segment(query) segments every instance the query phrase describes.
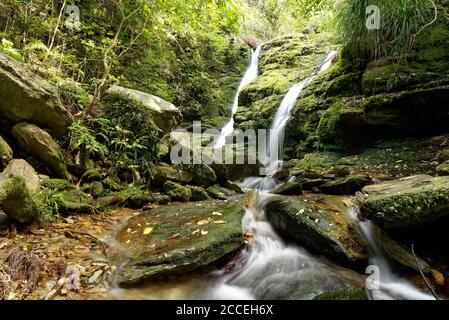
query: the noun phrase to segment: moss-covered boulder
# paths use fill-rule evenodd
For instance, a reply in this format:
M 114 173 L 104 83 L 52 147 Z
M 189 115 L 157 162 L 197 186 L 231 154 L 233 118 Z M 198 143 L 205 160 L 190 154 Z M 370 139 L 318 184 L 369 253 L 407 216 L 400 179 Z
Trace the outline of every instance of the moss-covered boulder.
M 179 109 L 172 104 L 158 97 L 139 91 L 114 85 L 106 92 L 111 95 L 122 95 L 123 97 L 127 97 L 136 102 L 136 108 L 142 108 L 142 117 L 148 117 L 148 121 L 154 122 L 159 129 L 165 134 L 169 133 L 178 127 L 182 121 L 182 115 Z
M 75 188 L 74 187 L 70 182 L 64 179 L 47 179 L 42 182 L 42 186 L 45 188 L 58 191 L 62 191 L 67 190 Z
M 126 223 L 117 234 L 116 239 L 125 248 L 123 257 L 118 257 L 120 266 L 117 275 L 118 283 L 123 286 L 136 284 L 145 280 L 151 280 L 170 275 L 183 273 L 195 270 L 209 265 L 241 248 L 244 243 L 241 221 L 244 211 L 237 202 L 209 201 L 185 204 L 175 204 L 159 207 L 143 213 L 133 218 Z
M 293 239 L 313 251 L 345 264 L 359 264 L 367 259 L 367 248 L 365 243 L 358 231 L 357 223 L 349 216 L 348 211 L 343 202 L 344 197 L 316 195 L 306 195 L 298 197 L 275 197 L 268 201 L 266 208 L 266 214 L 268 219 L 281 235 L 289 239 Z
M 344 178 L 338 178 L 334 180 L 329 181 L 324 184 L 320 186 L 320 190 L 324 193 L 334 195 L 352 195 L 359 191 L 366 186 L 374 183 L 370 176 L 366 175 L 351 175 Z
M 236 192 L 220 186 L 218 185 L 214 185 L 214 186 L 207 188 L 207 191 L 210 196 L 215 199 L 222 200 L 226 200 L 227 198 L 236 194 Z
M 0 136 L 0 169 L 6 167 L 8 164 L 13 158 L 13 152 L 11 148 L 7 142 Z
M 171 181 L 182 184 L 187 184 L 193 181 L 193 175 L 189 172 L 185 170 L 182 166 L 170 165 L 162 163 L 152 168 L 152 184 L 157 186 L 161 186 L 168 181 Z
M 274 194 L 283 195 L 301 195 L 302 193 L 302 186 L 300 183 L 296 182 L 288 182 L 286 183 L 285 183 L 280 186 L 273 191 Z
M 72 116 L 62 104 L 58 95 L 56 88 L 40 77 L 33 73 L 23 64 L 1 53 L 0 54 L 0 114 L 12 123 L 27 122 L 33 123 L 42 127 L 50 129 L 53 135 L 58 138 L 65 136 L 73 120 Z
M 214 185 L 217 181 L 217 177 L 214 170 L 209 166 L 205 164 L 194 164 L 196 165 L 191 165 L 188 170 L 193 176 L 193 183 L 200 186 L 205 187 L 209 187 Z
M 34 169 L 24 160 L 12 160 L 0 175 L 0 206 L 9 217 L 21 223 L 28 223 L 37 217 L 38 211 L 33 198 L 39 190 L 40 186 L 40 180 Z
M 365 187 L 362 191 L 368 195 L 361 207 L 361 213 L 380 227 L 392 232 L 405 232 L 436 221 L 449 214 L 449 177 L 433 177 L 425 175 L 418 175 L 397 180 L 390 181 Z
M 193 201 L 202 201 L 211 199 L 209 195 L 206 190 L 202 187 L 196 186 L 189 186 L 190 189 L 192 194 L 191 199 Z
M 50 169 L 53 175 L 62 178 L 66 178 L 68 175 L 66 164 L 63 154 L 58 144 L 47 132 L 32 124 L 26 123 L 22 123 L 15 125 L 12 131 L 13 136 L 15 137 L 22 149 L 31 155 L 34 156 Z
M 96 169 L 88 169 L 82 176 L 82 181 L 85 182 L 101 181 L 102 180 L 102 176 L 100 172 Z
M 99 181 L 94 181 L 90 183 L 88 183 L 83 185 L 82 190 L 83 191 L 88 193 L 95 198 L 97 198 L 104 194 L 104 188 L 103 184 Z
M 69 189 L 54 194 L 53 197 L 54 201 L 56 201 L 58 205 L 58 211 L 62 213 L 68 214 L 72 214 L 85 213 L 93 212 L 95 208 L 95 204 L 91 197 L 87 194 L 80 190 L 76 189 Z
M 169 181 L 167 181 L 164 185 L 163 187 L 164 191 L 172 200 L 177 201 L 188 201 L 190 200 L 192 196 L 192 192 L 189 188 L 173 182 Z
M 442 176 L 449 176 L 449 161 L 445 161 L 437 166 L 436 169 L 437 175 Z

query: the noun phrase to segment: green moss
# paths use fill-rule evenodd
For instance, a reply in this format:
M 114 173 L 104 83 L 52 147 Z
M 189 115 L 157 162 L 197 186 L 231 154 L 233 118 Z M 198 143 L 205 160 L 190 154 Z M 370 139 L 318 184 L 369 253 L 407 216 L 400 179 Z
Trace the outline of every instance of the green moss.
M 83 185 L 82 190 L 83 191 L 88 193 L 94 197 L 95 198 L 96 198 L 104 194 L 104 187 L 102 183 L 98 181 L 96 181 Z
M 172 200 L 177 201 L 189 201 L 192 196 L 192 192 L 189 188 L 170 181 L 167 181 L 164 185 L 163 187 L 165 192 Z
M 38 217 L 38 209 L 32 195 L 28 189 L 24 178 L 15 176 L 11 178 L 3 184 L 3 190 L 0 190 L 0 200 L 3 210 L 13 219 L 21 223 L 27 223 Z
M 449 161 L 446 161 L 436 167 L 436 171 L 439 176 L 449 176 Z
M 61 191 L 66 190 L 74 188 L 74 186 L 68 181 L 64 179 L 50 179 L 42 181 L 42 185 L 44 187 L 52 190 Z

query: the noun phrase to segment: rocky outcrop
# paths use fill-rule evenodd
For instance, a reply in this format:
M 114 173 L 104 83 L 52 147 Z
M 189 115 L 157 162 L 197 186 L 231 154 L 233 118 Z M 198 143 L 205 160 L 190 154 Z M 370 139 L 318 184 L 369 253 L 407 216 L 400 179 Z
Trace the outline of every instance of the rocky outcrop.
M 169 133 L 178 127 L 182 121 L 182 115 L 180 110 L 172 104 L 158 97 L 139 91 L 114 85 L 106 91 L 110 95 L 117 94 L 126 96 L 137 102 L 135 107 L 139 109 L 141 105 L 148 113 L 149 117 L 148 121 L 153 121 L 160 130 L 165 134 Z M 147 113 L 142 113 L 143 118 Z
M 33 124 L 23 123 L 15 125 L 12 131 L 13 136 L 14 136 L 23 150 L 34 156 L 50 169 L 51 172 L 56 176 L 62 178 L 66 178 L 68 174 L 64 157 L 60 148 L 56 141 L 46 132 Z
M 19 62 L 0 53 L 0 114 L 12 123 L 29 122 L 51 130 L 52 134 L 56 137 L 63 137 L 68 132 L 68 128 L 74 120 L 71 115 L 62 104 L 54 86 L 30 71 L 26 66 Z
M 190 183 L 193 179 L 193 175 L 180 166 L 174 166 L 176 165 L 171 166 L 167 164 L 162 163 L 152 168 L 152 184 L 157 186 L 161 186 L 168 181 L 171 181 L 182 184 L 186 184 Z
M 9 217 L 21 223 L 26 223 L 31 221 L 37 217 L 38 212 L 35 204 L 33 198 L 38 193 L 40 186 L 40 180 L 34 169 L 24 160 L 12 160 L 0 175 L 0 206 Z
M 362 191 L 368 195 L 361 206 L 361 213 L 366 217 L 382 228 L 392 232 L 403 232 L 418 228 L 421 226 L 429 224 L 449 214 L 449 177 L 433 177 L 425 175 L 419 175 L 396 180 L 390 181 L 365 187 Z
M 188 272 L 209 265 L 239 249 L 244 243 L 241 221 L 244 210 L 236 203 L 216 200 L 185 204 L 174 204 L 160 207 L 143 213 L 129 220 L 118 233 L 116 237 L 118 241 L 125 249 L 125 257 L 117 258 L 121 261 L 117 276 L 118 283 L 123 286 L 136 284 L 142 281 L 155 279 L 170 275 Z
M 357 223 L 348 215 L 348 210 L 343 203 L 343 197 L 316 195 L 305 195 L 298 197 L 274 197 L 267 203 L 266 210 L 266 214 L 268 219 L 271 223 L 280 233 L 286 237 L 297 241 L 311 250 L 319 254 L 324 255 L 341 263 L 347 264 L 357 264 L 367 260 L 367 248 L 365 243 L 359 233 Z
M 189 201 L 192 196 L 192 191 L 187 187 L 185 187 L 179 184 L 169 181 L 167 181 L 164 185 L 163 187 L 164 191 L 172 200 L 177 201 Z
M 6 167 L 8 164 L 13 158 L 13 152 L 11 148 L 5 140 L 0 136 L 0 169 Z

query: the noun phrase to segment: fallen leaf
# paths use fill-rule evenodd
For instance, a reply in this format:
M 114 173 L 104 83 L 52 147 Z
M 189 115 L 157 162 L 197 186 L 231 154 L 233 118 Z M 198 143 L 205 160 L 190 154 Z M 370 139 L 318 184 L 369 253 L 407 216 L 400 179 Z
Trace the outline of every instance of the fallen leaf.
M 192 231 L 192 235 L 194 235 L 200 232 L 200 229 L 195 230 L 193 233 Z
M 170 239 L 173 239 L 171 240 L 178 238 L 179 236 L 179 234 L 175 234 L 171 236 Z
M 201 235 L 206 235 L 210 232 L 204 230 L 201 230 Z
M 200 226 L 209 224 L 209 221 L 207 220 L 201 220 L 197 222 L 197 226 L 198 224 Z
M 227 222 L 223 220 L 217 220 L 219 221 L 214 221 L 215 224 L 226 224 Z
M 150 234 L 153 230 L 153 228 L 149 227 L 148 227 L 144 229 L 143 234 L 146 235 Z
M 212 215 L 218 216 L 222 216 L 223 215 L 219 212 L 213 212 Z

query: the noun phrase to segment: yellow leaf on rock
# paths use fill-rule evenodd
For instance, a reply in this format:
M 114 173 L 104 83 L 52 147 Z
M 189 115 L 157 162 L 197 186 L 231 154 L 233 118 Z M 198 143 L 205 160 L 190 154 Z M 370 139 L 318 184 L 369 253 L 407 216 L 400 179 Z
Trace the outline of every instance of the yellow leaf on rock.
M 192 235 L 194 235 L 200 232 L 200 230 L 198 229 L 196 230 L 193 232 L 192 231 Z
M 207 235 L 208 233 L 208 231 L 202 230 L 201 231 L 201 235 Z
M 219 212 L 213 212 L 212 215 L 221 216 L 223 215 Z
M 153 230 L 153 228 L 149 227 L 148 227 L 144 229 L 143 234 L 146 235 L 150 234 Z
M 223 220 L 218 220 L 213 222 L 216 224 L 226 224 L 227 222 Z

